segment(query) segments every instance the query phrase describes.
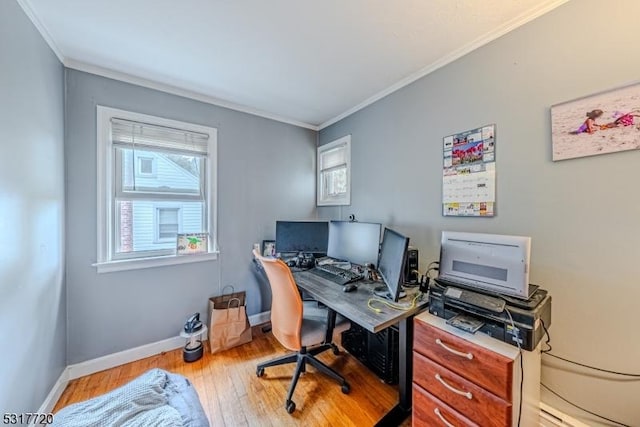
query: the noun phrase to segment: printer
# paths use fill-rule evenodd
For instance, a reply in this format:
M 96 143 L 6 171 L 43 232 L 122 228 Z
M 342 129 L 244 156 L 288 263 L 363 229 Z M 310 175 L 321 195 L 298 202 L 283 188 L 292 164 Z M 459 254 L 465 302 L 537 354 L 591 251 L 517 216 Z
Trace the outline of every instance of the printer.
M 510 344 L 531 351 L 535 349 L 551 324 L 551 297 L 547 291 L 529 283 L 530 238 L 526 237 L 454 232 L 442 231 L 439 276 L 430 286 L 428 310 L 431 314 L 453 322 L 457 317 L 475 325 L 474 330 Z M 467 290 L 471 293 L 504 302 L 501 310 L 489 309 L 484 305 L 471 300 L 452 297 L 451 289 Z
M 492 312 L 445 296 L 445 291 L 449 283 L 437 280 L 431 284 L 428 300 L 428 309 L 431 314 L 448 320 L 462 314 L 478 320 L 484 324 L 478 329 L 477 333 L 484 333 L 501 341 L 517 346 L 519 341 L 521 349 L 533 351 L 545 334 L 544 327 L 548 328 L 551 323 L 551 297 L 546 290 L 538 288 L 530 299 L 525 301 L 510 297 L 500 296 L 506 300 L 505 310 L 501 313 Z M 513 324 L 509 315 L 513 318 Z

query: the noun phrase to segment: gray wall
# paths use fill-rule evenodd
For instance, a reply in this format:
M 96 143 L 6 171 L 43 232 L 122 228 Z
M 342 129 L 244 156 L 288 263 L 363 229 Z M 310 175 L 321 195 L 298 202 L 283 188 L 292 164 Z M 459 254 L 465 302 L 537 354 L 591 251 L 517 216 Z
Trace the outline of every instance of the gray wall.
M 0 367 L 0 412 L 34 412 L 39 408 L 66 365 L 66 323 L 64 265 L 64 161 L 63 153 L 64 115 L 63 67 L 15 1 L 0 1 L 0 348 L 2 352 Z
M 187 316 L 198 310 L 206 318 L 207 298 L 220 293 L 221 286 L 234 285 L 236 290 L 247 290 L 248 314 L 269 310 L 271 293 L 252 267 L 252 243 L 274 238 L 276 218 L 306 219 L 315 217 L 315 170 L 316 132 L 125 83 L 73 70 L 67 70 L 67 136 L 65 150 L 66 157 L 68 241 L 67 256 L 68 318 L 68 363 L 75 363 L 164 339 L 177 336 Z M 96 262 L 96 104 L 218 128 L 218 238 L 221 249 L 220 258 L 216 261 L 121 272 L 98 274 L 91 264 Z
M 640 343 L 634 321 L 640 299 L 638 251 L 637 242 L 640 237 L 640 193 L 638 189 L 639 150 L 553 163 L 551 159 L 550 105 L 637 80 L 640 61 L 638 53 L 638 22 L 640 3 L 634 0 L 598 1 L 571 2 L 439 70 L 320 132 L 320 145 L 352 133 L 352 205 L 346 208 L 320 208 L 320 217 L 331 218 L 354 213 L 361 220 L 380 221 L 408 234 L 420 251 L 421 268 L 438 257 L 440 231 L 445 230 L 474 231 L 532 236 L 532 281 L 549 290 L 553 297 L 553 325 L 551 329 L 553 353 L 581 362 L 620 371 L 639 372 Z M 490 219 L 441 217 L 442 137 L 491 123 L 497 123 L 497 217 Z M 612 381 L 587 375 L 545 356 L 542 380 L 562 395 L 591 410 L 636 426 L 640 422 L 639 381 Z M 581 413 L 543 390 L 543 400 L 572 414 Z

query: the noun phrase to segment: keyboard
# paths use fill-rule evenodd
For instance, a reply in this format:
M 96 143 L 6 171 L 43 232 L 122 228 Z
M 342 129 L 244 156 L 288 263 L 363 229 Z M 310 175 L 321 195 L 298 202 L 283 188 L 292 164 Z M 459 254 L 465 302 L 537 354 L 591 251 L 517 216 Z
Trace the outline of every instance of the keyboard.
M 507 302 L 503 299 L 463 289 L 452 287 L 447 287 L 443 295 L 448 299 L 459 301 L 465 304 L 495 313 L 502 313 L 504 310 Z
M 342 285 L 363 279 L 362 275 L 357 273 L 330 265 L 321 265 L 307 271 L 313 274 L 331 281 L 337 284 Z

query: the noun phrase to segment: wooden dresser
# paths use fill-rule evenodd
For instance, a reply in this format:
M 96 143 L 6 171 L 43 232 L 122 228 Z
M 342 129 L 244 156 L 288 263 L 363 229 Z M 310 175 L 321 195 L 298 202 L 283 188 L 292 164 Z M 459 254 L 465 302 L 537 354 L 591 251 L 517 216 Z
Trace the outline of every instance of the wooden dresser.
M 447 325 L 444 320 L 426 312 L 415 317 L 413 352 L 413 426 L 456 426 L 517 426 L 520 397 L 520 383 L 521 377 L 520 354 L 517 348 L 481 333 L 471 334 Z M 523 399 L 520 427 L 539 426 L 540 366 L 540 345 L 533 351 L 522 351 L 524 372 L 523 385 Z

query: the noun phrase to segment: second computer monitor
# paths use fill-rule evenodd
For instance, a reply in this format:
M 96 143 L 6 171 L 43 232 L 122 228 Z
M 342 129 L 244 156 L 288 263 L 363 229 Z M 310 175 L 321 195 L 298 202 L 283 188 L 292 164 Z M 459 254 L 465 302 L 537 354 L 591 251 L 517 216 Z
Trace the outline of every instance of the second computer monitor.
M 380 257 L 378 266 L 378 270 L 388 290 L 387 298 L 397 301 L 401 290 L 401 286 L 404 264 L 409 242 L 408 238 L 390 229 L 385 228 L 380 253 Z
M 276 221 L 276 250 L 281 253 L 292 253 L 301 252 L 325 255 L 327 251 L 328 231 L 328 223 L 325 221 Z
M 376 265 L 378 257 L 381 229 L 381 224 L 377 223 L 373 223 L 342 221 L 331 221 L 329 224 L 329 230 L 327 254 L 330 257 L 361 265 L 370 264 Z

